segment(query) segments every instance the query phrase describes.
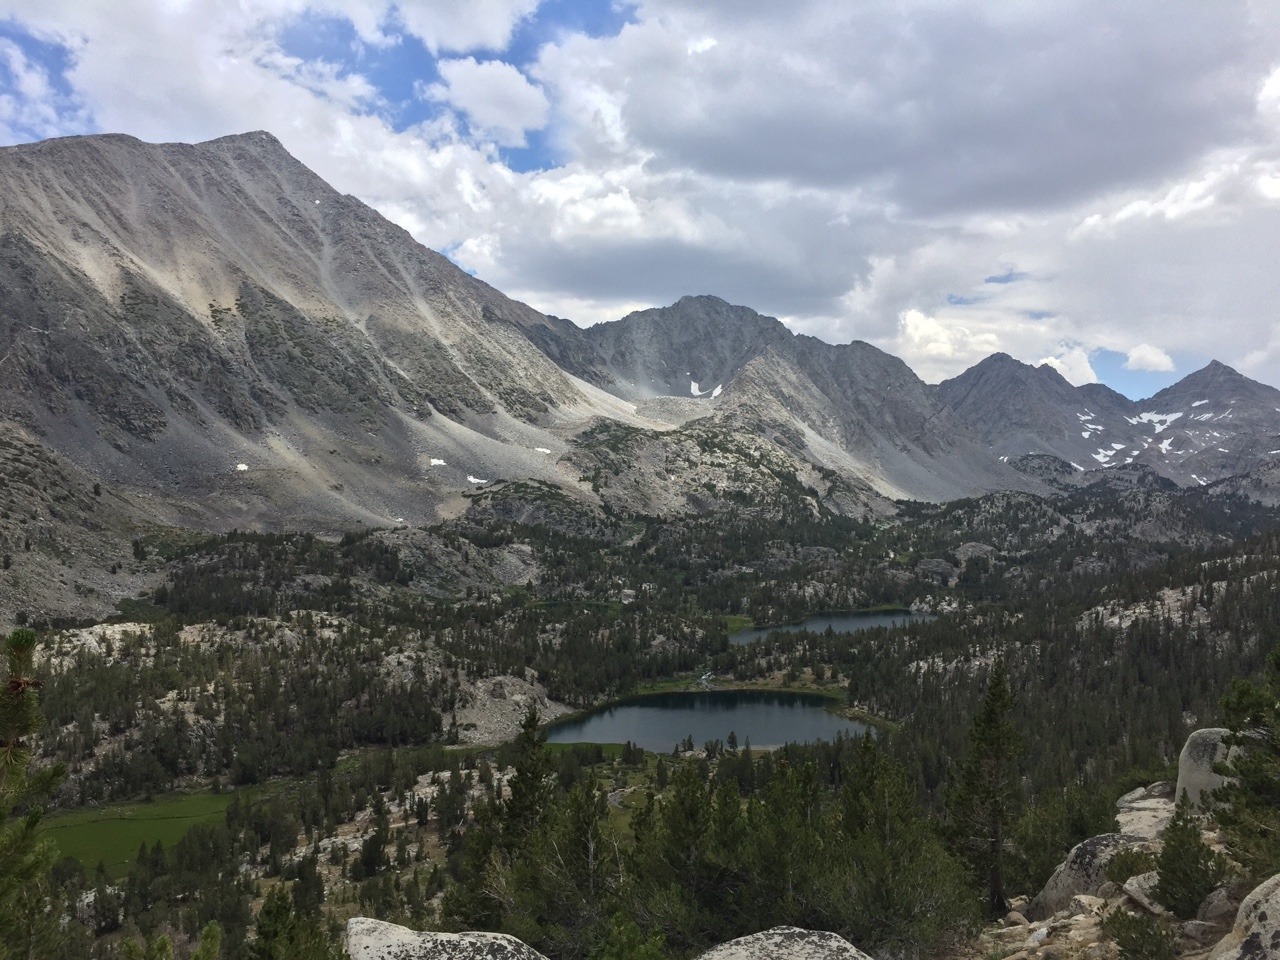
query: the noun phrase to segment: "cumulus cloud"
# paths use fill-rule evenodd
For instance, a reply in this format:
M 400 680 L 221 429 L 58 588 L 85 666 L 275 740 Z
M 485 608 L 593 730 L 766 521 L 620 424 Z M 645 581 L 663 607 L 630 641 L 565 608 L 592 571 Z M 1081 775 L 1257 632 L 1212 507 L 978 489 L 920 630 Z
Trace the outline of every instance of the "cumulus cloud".
M 1158 347 L 1145 343 L 1141 343 L 1129 350 L 1124 365 L 1125 369 L 1142 371 L 1165 372 L 1172 372 L 1175 368 L 1173 360 L 1165 351 Z
M 1098 377 L 1092 367 L 1088 353 L 1082 348 L 1077 346 L 1065 349 L 1057 355 L 1043 358 L 1040 362 L 1053 368 L 1071 383 L 1077 386 L 1097 381 Z
M 430 86 L 427 96 L 449 105 L 465 116 L 473 128 L 483 136 L 491 136 L 499 144 L 505 146 L 524 146 L 526 131 L 541 128 L 546 122 L 549 104 L 542 90 L 530 83 L 520 71 L 508 63 L 494 60 L 479 62 L 472 58 L 441 60 L 438 67 L 444 82 Z
M 12 40 L 0 37 L 0 138 L 4 142 L 13 142 L 31 138 L 43 138 L 71 132 L 83 132 L 89 129 L 88 118 L 82 106 L 76 99 L 57 90 L 47 70 L 34 61 Z
M 396 6 L 397 17 L 408 32 L 421 39 L 431 52 L 466 52 L 474 50 L 502 51 L 506 48 L 517 25 L 533 14 L 540 0 L 401 0 Z

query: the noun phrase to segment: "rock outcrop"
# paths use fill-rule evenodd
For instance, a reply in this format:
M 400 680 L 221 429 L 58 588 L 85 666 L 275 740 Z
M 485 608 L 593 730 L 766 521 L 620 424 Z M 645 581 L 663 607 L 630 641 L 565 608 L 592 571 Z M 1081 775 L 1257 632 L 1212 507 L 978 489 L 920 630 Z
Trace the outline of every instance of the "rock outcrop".
M 1209 960 L 1263 960 L 1280 956 L 1280 873 L 1255 888 L 1241 904 L 1232 931 L 1211 951 Z
M 1045 886 L 1028 907 L 1024 914 L 1031 920 L 1043 920 L 1070 906 L 1073 897 L 1082 894 L 1093 894 L 1106 882 L 1105 869 L 1108 862 L 1121 850 L 1138 845 L 1139 841 L 1134 837 L 1116 833 L 1097 836 L 1083 841 L 1072 849 L 1067 858 L 1054 872 Z
M 1175 797 L 1180 799 L 1185 792 L 1190 803 L 1195 807 L 1202 807 L 1207 799 L 1206 795 L 1224 784 L 1227 779 L 1214 772 L 1214 765 L 1227 759 L 1229 751 L 1224 739 L 1230 732 L 1223 728 L 1207 728 L 1195 731 L 1189 736 L 1179 757 L 1178 774 Z
M 1175 783 L 1164 781 L 1142 788 L 1138 788 L 1122 796 L 1117 802 L 1116 818 L 1121 834 L 1143 840 L 1151 840 L 1161 834 L 1170 822 L 1174 809 L 1174 798 Z
M 356 917 L 348 921 L 346 931 L 346 949 L 351 960 L 546 960 L 543 956 L 516 938 L 500 934 L 478 932 L 457 934 L 433 932 L 416 932 L 401 926 L 367 918 Z
M 871 960 L 868 956 L 834 933 L 783 926 L 737 939 L 721 945 L 701 955 L 697 960 Z

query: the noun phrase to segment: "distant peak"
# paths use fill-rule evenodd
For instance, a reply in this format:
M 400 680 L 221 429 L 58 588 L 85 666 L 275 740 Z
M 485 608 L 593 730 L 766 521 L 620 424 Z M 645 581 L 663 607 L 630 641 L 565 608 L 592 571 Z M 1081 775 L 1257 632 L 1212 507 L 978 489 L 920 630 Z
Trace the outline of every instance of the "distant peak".
M 281 146 L 279 139 L 269 132 L 264 130 L 256 130 L 243 133 L 228 135 L 204 141 L 199 145 L 228 144 L 232 143 L 253 144 L 268 144 L 274 146 Z
M 1200 372 L 1210 372 L 1222 374 L 1224 373 L 1238 376 L 1242 376 L 1237 370 L 1213 358 Z

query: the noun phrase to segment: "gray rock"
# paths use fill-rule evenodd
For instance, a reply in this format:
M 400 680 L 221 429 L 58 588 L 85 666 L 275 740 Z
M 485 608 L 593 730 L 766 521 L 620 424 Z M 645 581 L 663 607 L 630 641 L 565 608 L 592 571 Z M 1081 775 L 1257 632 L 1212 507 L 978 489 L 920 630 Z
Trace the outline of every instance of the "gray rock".
M 1004 921 L 1006 927 L 1023 926 L 1028 926 L 1028 920 L 1019 911 L 1011 911 L 1005 916 Z
M 1182 798 L 1184 791 L 1193 806 L 1202 807 L 1207 799 L 1204 795 L 1223 785 L 1227 779 L 1212 771 L 1214 764 L 1227 759 L 1229 750 L 1223 740 L 1230 732 L 1223 728 L 1207 728 L 1191 732 L 1179 757 L 1178 776 L 1175 797 Z
M 1196 943 L 1207 944 L 1213 941 L 1219 932 L 1219 928 L 1213 924 L 1197 920 L 1191 920 L 1182 924 L 1181 929 L 1184 936 Z
M 1149 796 L 1148 791 L 1143 791 L 1142 796 L 1127 803 L 1117 810 L 1116 821 L 1121 833 L 1141 840 L 1152 840 L 1161 835 L 1171 820 L 1175 806 L 1172 800 Z
M 1223 887 L 1210 892 L 1198 908 L 1196 918 L 1198 920 L 1221 925 L 1232 921 L 1239 906 L 1231 895 L 1229 888 Z
M 1025 948 L 1033 948 L 1041 945 L 1049 938 L 1049 930 L 1046 928 L 1041 928 L 1034 931 L 1027 939 L 1025 944 Z
M 1241 904 L 1232 930 L 1210 951 L 1209 960 L 1266 960 L 1280 956 L 1280 873 L 1253 889 Z
M 1167 914 L 1167 910 L 1155 902 L 1153 892 L 1158 881 L 1158 874 L 1154 870 L 1128 879 L 1123 885 L 1123 892 L 1140 907 L 1150 913 L 1160 915 Z
M 1079 894 L 1093 894 L 1106 882 L 1105 867 L 1112 857 L 1121 850 L 1138 845 L 1139 841 L 1133 837 L 1115 833 L 1102 835 L 1085 840 L 1072 849 L 1067 858 L 1056 870 L 1025 912 L 1032 921 L 1044 919 L 1069 906 L 1073 897 Z
M 506 935 L 480 932 L 455 934 L 431 932 L 416 932 L 397 925 L 357 916 L 348 921 L 346 931 L 346 947 L 350 960 L 546 960 L 543 956 L 517 939 Z
M 814 931 L 793 927 L 777 927 L 770 930 L 737 939 L 721 945 L 701 955 L 697 960 L 871 960 L 868 956 L 834 933 Z M 352 960 L 362 960 L 353 956 Z

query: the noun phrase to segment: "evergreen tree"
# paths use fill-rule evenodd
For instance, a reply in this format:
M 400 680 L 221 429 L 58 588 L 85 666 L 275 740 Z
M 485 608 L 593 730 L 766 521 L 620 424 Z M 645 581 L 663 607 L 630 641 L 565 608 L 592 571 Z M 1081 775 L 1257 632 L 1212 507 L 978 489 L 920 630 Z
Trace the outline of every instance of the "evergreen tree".
M 516 756 L 513 775 L 508 785 L 510 794 L 502 806 L 502 846 L 508 857 L 512 857 L 522 843 L 546 817 L 554 794 L 551 765 L 544 748 L 546 737 L 539 729 L 539 719 L 536 709 L 531 707 L 524 719 L 516 743 Z
M 1154 899 L 1184 921 L 1193 918 L 1204 898 L 1226 879 L 1225 865 L 1203 840 L 1198 823 L 1184 794 L 1179 800 L 1173 817 L 1163 836 L 1163 846 L 1156 863 L 1157 883 L 1153 892 Z
M 1259 880 L 1280 872 L 1280 646 L 1269 657 L 1264 681 L 1260 684 L 1238 681 L 1223 702 L 1223 711 L 1232 735 L 1227 742 L 1238 748 L 1222 771 L 1232 778 L 1214 797 L 1219 806 L 1216 817 L 1227 838 L 1227 845 L 1233 856 L 1243 867 L 1248 879 Z
M 1020 738 L 1010 719 L 1013 702 L 1003 656 L 999 656 L 993 665 L 986 693 L 970 732 L 968 754 L 953 785 L 948 805 L 952 831 L 960 853 L 987 891 L 987 909 L 993 917 L 1008 912 L 1004 865 L 1008 829 L 1016 817 L 1020 799 L 1017 764 L 1021 749 Z

